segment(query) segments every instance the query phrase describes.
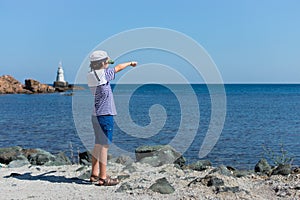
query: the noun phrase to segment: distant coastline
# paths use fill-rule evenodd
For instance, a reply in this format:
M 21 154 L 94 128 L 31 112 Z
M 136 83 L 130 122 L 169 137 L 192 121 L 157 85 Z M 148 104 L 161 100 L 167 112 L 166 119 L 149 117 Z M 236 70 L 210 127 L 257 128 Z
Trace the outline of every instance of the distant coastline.
M 68 86 L 64 87 L 58 86 L 54 87 L 53 85 L 41 83 L 39 81 L 32 79 L 25 79 L 25 83 L 24 84 L 19 81 L 12 76 L 10 75 L 2 75 L 4 76 L 0 76 L 0 94 L 30 94 L 45 93 L 64 92 L 70 90 L 82 90 L 85 88 L 83 87 L 77 86 L 73 84 L 69 84 Z

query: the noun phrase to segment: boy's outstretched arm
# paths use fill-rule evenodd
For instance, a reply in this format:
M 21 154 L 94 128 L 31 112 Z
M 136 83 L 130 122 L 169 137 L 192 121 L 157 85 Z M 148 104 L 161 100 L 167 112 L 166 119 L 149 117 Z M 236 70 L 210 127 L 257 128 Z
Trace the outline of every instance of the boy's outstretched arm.
M 131 61 L 133 62 L 128 62 L 119 64 L 116 66 L 115 67 L 115 73 L 122 71 L 124 69 L 129 66 L 135 67 L 137 64 L 137 62 L 135 61 Z

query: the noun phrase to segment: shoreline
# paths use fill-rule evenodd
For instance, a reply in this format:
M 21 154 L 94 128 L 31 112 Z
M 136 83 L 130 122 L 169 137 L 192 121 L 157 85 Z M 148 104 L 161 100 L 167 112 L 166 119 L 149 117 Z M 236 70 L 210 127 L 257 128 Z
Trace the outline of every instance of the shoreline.
M 173 165 L 169 164 L 158 167 L 153 167 L 147 164 L 134 163 L 127 166 L 116 163 L 108 163 L 108 171 L 112 177 L 124 177 L 118 185 L 109 187 L 101 186 L 97 186 L 89 182 L 88 178 L 91 168 L 87 166 L 77 165 L 47 166 L 34 166 L 30 165 L 17 168 L 0 168 L 0 175 L 1 199 L 69 199 L 73 198 L 78 199 L 273 199 L 277 198 L 284 199 L 300 199 L 300 174 L 294 174 L 290 176 L 261 176 L 253 174 L 238 178 L 230 175 L 225 175 L 220 171 L 212 167 L 203 171 L 187 170 L 179 169 Z M 152 190 L 151 187 L 159 181 L 157 180 L 165 180 L 167 181 L 158 188 L 170 187 L 175 189 L 168 194 L 166 194 Z
M 91 167 L 89 163 L 90 155 L 86 152 L 81 153 L 81 164 L 72 164 L 61 154 L 53 156 L 42 150 L 31 149 L 27 150 L 15 148 L 16 152 L 22 152 L 28 156 L 27 165 L 24 158 L 22 165 L 17 167 L 8 167 L 13 162 L 19 162 L 22 157 L 18 155 L 17 160 L 10 161 L 9 165 L 3 164 L 0 165 L 0 175 L 1 199 L 69 199 L 73 198 L 78 199 L 274 199 L 278 198 L 283 199 L 300 199 L 300 168 L 297 168 L 287 174 L 274 174 L 275 169 L 271 169 L 265 166 L 268 163 L 261 161 L 257 166 L 261 171 L 257 173 L 257 169 L 247 171 L 243 170 L 238 170 L 222 165 L 215 167 L 210 165 L 209 161 L 201 160 L 190 165 L 185 165 L 184 160 L 177 157 L 171 157 L 177 153 L 165 154 L 165 152 L 171 152 L 172 148 L 165 146 L 143 146 L 137 152 L 137 161 L 133 161 L 130 157 L 122 156 L 108 160 L 108 173 L 113 177 L 117 177 L 122 181 L 118 185 L 109 187 L 101 186 L 97 186 L 89 182 L 89 177 L 91 173 Z M 50 160 L 41 155 L 47 155 Z M 1 152 L 1 156 L 6 155 Z M 148 152 L 147 156 L 144 152 Z M 70 164 L 62 164 L 65 162 Z

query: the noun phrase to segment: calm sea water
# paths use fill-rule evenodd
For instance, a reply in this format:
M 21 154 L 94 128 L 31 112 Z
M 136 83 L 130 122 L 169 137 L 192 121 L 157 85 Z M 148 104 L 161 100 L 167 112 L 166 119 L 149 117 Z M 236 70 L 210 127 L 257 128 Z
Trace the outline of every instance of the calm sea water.
M 288 156 L 294 158 L 293 165 L 300 165 L 300 85 L 294 84 L 282 84 L 278 85 L 268 84 L 230 84 L 225 86 L 227 103 L 225 123 L 219 139 L 210 153 L 202 159 L 208 159 L 215 165 L 223 164 L 246 169 L 252 169 L 265 152 L 263 147 L 271 148 L 275 155 L 281 155 L 281 145 L 288 152 Z M 69 156 L 71 143 L 74 152 L 86 150 L 85 140 L 76 128 L 72 111 L 72 100 L 82 98 L 85 102 L 85 97 L 91 94 L 89 90 L 75 91 L 73 96 L 66 96 L 61 93 L 30 95 L 0 95 L 0 147 L 20 145 L 25 148 L 41 148 L 54 153 L 64 150 Z M 131 96 L 127 109 L 133 122 L 140 127 L 144 127 L 150 124 L 149 110 L 152 105 L 159 104 L 165 109 L 166 120 L 162 128 L 150 137 L 145 138 L 132 136 L 116 124 L 114 134 L 114 144 L 121 149 L 134 153 L 134 149 L 141 145 L 169 144 L 172 139 L 176 137 L 183 112 L 177 94 L 189 99 L 191 94 L 181 85 L 173 86 L 172 90 L 165 86 L 159 85 L 144 85 L 135 90 Z M 191 119 L 190 124 L 199 121 L 198 130 L 189 130 L 189 123 L 184 124 L 186 134 L 195 131 L 196 135 L 184 154 L 189 163 L 197 160 L 200 147 L 207 132 L 211 117 L 211 99 L 206 85 L 192 85 L 193 92 L 196 94 L 197 104 L 187 102 L 188 111 L 191 115 L 197 105 L 200 111 L 200 118 Z M 128 94 L 132 92 L 133 86 L 123 85 L 121 91 L 115 94 L 116 102 Z M 82 120 L 88 140 L 92 140 L 93 134 L 91 127 Z M 85 120 L 90 119 L 90 110 L 87 106 L 81 109 Z M 183 147 L 186 141 L 182 139 Z

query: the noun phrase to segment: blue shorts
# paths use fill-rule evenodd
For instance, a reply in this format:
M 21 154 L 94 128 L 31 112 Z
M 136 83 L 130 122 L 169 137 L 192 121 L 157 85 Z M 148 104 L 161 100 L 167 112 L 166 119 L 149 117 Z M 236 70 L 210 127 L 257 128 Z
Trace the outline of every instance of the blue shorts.
M 109 145 L 112 143 L 113 129 L 114 124 L 114 120 L 112 115 L 106 115 L 104 116 L 92 116 L 92 122 L 94 130 L 95 138 L 95 144 L 108 145 Z

